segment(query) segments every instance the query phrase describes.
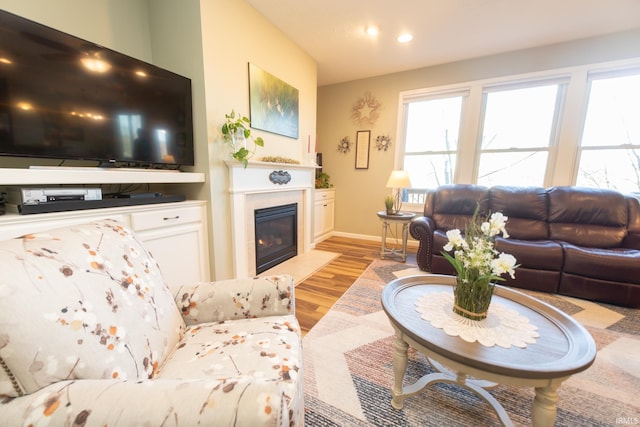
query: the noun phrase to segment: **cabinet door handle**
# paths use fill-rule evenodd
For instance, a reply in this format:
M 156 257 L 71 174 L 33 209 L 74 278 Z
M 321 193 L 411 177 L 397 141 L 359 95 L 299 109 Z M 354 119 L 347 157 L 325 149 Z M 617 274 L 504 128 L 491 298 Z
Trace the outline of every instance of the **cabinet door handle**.
M 166 220 L 178 219 L 181 217 L 178 215 L 177 215 L 173 217 L 163 217 L 163 220 L 168 221 Z
M 326 207 L 329 205 L 327 204 L 322 205 L 325 207 Z

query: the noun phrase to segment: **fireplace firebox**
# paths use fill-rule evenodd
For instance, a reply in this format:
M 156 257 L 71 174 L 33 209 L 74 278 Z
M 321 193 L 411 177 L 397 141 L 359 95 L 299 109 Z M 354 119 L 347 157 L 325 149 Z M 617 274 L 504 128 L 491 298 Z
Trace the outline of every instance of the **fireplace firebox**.
M 297 203 L 258 209 L 254 209 L 255 226 L 255 234 L 256 274 L 259 274 L 297 255 Z

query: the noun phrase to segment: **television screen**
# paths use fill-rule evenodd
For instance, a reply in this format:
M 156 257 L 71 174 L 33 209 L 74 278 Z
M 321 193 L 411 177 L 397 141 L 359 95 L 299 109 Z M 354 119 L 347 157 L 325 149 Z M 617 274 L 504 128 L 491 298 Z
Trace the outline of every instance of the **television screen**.
M 95 160 L 102 164 L 173 168 L 194 164 L 191 81 L 187 78 L 150 64 L 4 11 L 0 10 L 0 155 L 9 156 L 63 159 Z

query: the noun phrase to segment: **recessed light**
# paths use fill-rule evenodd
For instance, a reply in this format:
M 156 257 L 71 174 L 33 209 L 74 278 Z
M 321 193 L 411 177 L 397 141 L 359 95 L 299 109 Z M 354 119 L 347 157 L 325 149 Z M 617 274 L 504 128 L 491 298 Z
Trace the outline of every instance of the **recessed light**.
M 368 25 L 365 30 L 368 35 L 372 37 L 376 37 L 379 33 L 379 29 L 377 26 L 373 25 Z
M 400 35 L 399 35 L 397 39 L 397 41 L 401 43 L 405 43 L 409 42 L 413 39 L 413 35 L 412 35 L 408 33 L 404 33 Z

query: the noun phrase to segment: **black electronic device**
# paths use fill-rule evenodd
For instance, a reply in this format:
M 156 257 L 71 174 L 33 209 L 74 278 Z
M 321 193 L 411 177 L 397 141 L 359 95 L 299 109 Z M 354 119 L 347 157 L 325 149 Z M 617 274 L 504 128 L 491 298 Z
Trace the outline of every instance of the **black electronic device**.
M 127 165 L 160 168 L 174 168 L 194 164 L 191 79 L 137 59 L 7 12 L 0 9 L 0 155 L 5 156 L 99 161 L 102 166 Z
M 162 195 L 157 197 L 145 198 L 108 198 L 100 200 L 71 200 L 55 202 L 49 202 L 41 204 L 31 205 L 16 205 L 10 204 L 9 207 L 11 211 L 24 215 L 41 213 L 62 212 L 80 210 L 140 205 L 179 202 L 186 200 L 185 195 Z

